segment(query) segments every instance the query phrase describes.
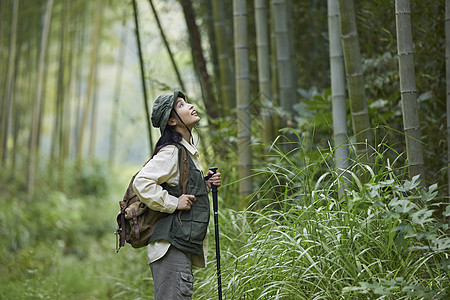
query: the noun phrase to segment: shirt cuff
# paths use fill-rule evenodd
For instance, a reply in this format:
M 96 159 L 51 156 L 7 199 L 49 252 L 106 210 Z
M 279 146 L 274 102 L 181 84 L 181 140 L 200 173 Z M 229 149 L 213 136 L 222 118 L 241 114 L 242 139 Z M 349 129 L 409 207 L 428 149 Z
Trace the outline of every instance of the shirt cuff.
M 169 194 L 166 204 L 167 211 L 165 212 L 171 213 L 175 212 L 178 205 L 178 198 L 174 196 L 170 195 Z

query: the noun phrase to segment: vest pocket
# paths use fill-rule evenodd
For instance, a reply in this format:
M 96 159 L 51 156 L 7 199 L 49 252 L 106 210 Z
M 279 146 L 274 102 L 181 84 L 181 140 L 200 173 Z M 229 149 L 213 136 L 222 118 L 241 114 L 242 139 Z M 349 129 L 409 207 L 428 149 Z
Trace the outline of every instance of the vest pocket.
M 172 231 L 173 235 L 177 240 L 182 241 L 189 245 L 189 243 L 200 245 L 202 244 L 205 237 L 208 225 L 209 219 L 209 206 L 194 205 L 193 209 L 189 211 L 184 211 L 180 214 L 180 218 L 177 217 L 173 218 L 173 224 Z
M 192 222 L 191 220 L 187 219 L 186 220 L 186 215 L 188 216 L 192 214 L 187 214 L 184 212 L 180 214 L 181 219 L 178 216 L 178 214 L 172 218 L 172 233 L 175 238 L 180 241 L 188 242 L 189 240 L 191 230 Z
M 206 234 L 209 221 L 210 212 L 209 210 L 209 206 L 199 206 L 194 210 L 192 214 L 193 216 L 192 226 L 191 237 L 190 241 L 195 244 L 202 244 Z

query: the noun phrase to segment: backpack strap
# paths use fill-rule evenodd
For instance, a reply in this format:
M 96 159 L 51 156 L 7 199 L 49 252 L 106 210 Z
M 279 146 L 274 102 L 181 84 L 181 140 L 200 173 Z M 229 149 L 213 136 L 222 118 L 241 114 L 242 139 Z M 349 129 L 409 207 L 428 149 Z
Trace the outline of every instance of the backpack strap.
M 186 194 L 186 188 L 189 178 L 189 164 L 187 151 L 185 147 L 180 144 L 176 144 L 179 151 L 179 176 L 180 174 L 179 184 L 182 188 L 182 194 Z M 181 226 L 183 226 L 183 224 L 181 220 L 181 215 L 182 211 L 180 210 L 178 213 L 178 218 L 180 222 Z
M 179 150 L 179 167 L 180 179 L 179 184 L 182 188 L 183 194 L 186 194 L 186 189 L 187 183 L 189 179 L 189 164 L 187 151 L 185 147 L 179 144 L 178 143 L 177 147 Z

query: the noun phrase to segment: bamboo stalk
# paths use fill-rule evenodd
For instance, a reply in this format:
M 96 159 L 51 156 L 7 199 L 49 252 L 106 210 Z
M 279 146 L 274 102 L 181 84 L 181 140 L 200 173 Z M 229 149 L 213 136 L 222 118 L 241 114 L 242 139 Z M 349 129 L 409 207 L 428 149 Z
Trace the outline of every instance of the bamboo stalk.
M 238 165 L 240 182 L 239 183 L 239 193 L 241 201 L 247 196 L 251 194 L 253 190 L 251 174 L 252 174 L 251 124 L 250 105 L 250 86 L 247 27 L 247 14 L 246 1 L 238 0 L 233 1 L 234 38 L 236 83 L 237 115 L 237 123 L 238 131 L 237 135 L 238 143 Z M 240 202 L 242 208 L 246 207 L 246 203 Z
M 203 53 L 201 35 L 198 27 L 195 21 L 196 20 L 195 13 L 190 0 L 180 0 L 181 7 L 182 6 L 188 30 L 194 66 L 201 87 L 203 99 L 208 118 L 209 123 L 213 125 L 211 121 L 217 119 L 219 115 L 218 111 L 216 98 L 213 91 L 213 82 L 208 72 L 206 60 Z
M 12 13 L 12 17 L 10 33 L 10 40 L 9 55 L 7 76 L 6 89 L 5 96 L 3 104 L 1 120 L 0 144 L 1 158 L 1 165 L 4 167 L 6 163 L 7 156 L 8 140 L 8 133 L 10 117 L 10 112 L 13 95 L 13 91 L 14 81 L 16 69 L 15 59 L 16 55 L 17 31 L 18 18 L 19 8 L 19 0 L 13 2 Z
M 235 97 L 234 96 L 235 92 L 233 80 L 233 65 L 229 63 L 232 61 L 230 52 L 231 52 L 229 44 L 227 40 L 226 13 L 225 4 L 223 0 L 213 0 L 212 3 L 214 22 L 214 27 L 217 46 L 220 83 L 220 91 L 224 104 L 224 111 L 229 113 L 236 105 Z
M 167 51 L 171 61 L 172 65 L 177 77 L 181 90 L 185 91 L 185 87 L 180 73 L 179 71 L 173 55 L 168 42 L 161 24 L 156 10 L 152 0 L 149 0 L 150 5 L 156 22 L 162 39 Z
M 88 77 L 88 82 L 87 91 L 85 95 L 84 107 L 83 110 L 77 147 L 77 169 L 80 170 L 81 168 L 83 147 L 84 141 L 84 135 L 86 130 L 88 117 L 90 116 L 89 111 L 92 104 L 91 104 L 93 92 L 95 89 L 95 78 L 96 70 L 98 62 L 98 51 L 100 39 L 101 21 L 101 0 L 96 0 L 95 9 L 94 8 L 95 15 L 94 22 L 93 35 L 92 39 L 93 39 L 91 51 L 90 56 L 90 65 Z
M 271 90 L 270 57 L 269 29 L 268 20 L 268 9 L 267 0 L 257 0 L 254 2 L 255 16 L 256 39 L 257 53 L 258 72 L 259 94 L 262 106 L 261 111 L 261 116 L 263 124 L 263 140 L 266 145 L 270 145 L 273 141 L 274 137 L 273 132 L 273 126 L 272 107 L 273 109 Z
M 409 0 L 395 0 L 397 41 L 399 69 L 400 87 L 402 106 L 402 111 L 408 163 L 408 171 L 410 179 L 419 174 L 423 184 L 425 177 L 425 172 L 423 158 L 421 138 L 421 133 L 418 108 L 417 103 L 417 89 L 415 81 L 414 58 L 414 48 L 411 29 L 411 13 Z
M 368 111 L 366 100 L 364 77 L 357 29 L 356 22 L 356 15 L 353 0 L 339 0 L 339 6 L 340 24 L 345 67 L 352 119 L 353 132 L 355 136 L 357 154 L 361 161 L 366 163 L 370 161 L 371 148 L 373 144 Z
M 329 42 L 330 64 L 332 99 L 333 130 L 334 136 L 334 143 L 335 151 L 334 156 L 336 168 L 339 174 L 344 174 L 345 170 L 349 167 L 349 151 L 347 143 L 348 138 L 347 133 L 347 117 L 346 104 L 344 59 L 341 41 L 340 37 L 341 33 L 339 25 L 339 12 L 337 0 L 328 0 L 328 20 Z M 343 190 L 341 186 L 339 189 L 339 198 L 343 194 Z
M 277 66 L 278 70 L 277 75 L 278 75 L 279 95 L 281 107 L 285 115 L 284 118 L 284 126 L 289 126 L 294 119 L 295 113 L 292 106 L 297 102 L 297 97 L 292 68 L 295 66 L 292 60 L 290 41 L 290 37 L 288 27 L 288 11 L 286 0 L 272 0 L 271 5 L 272 3 L 276 48 Z
M 445 0 L 445 48 L 446 70 L 446 106 L 447 112 L 446 110 L 447 116 L 447 143 L 448 147 L 447 152 L 447 173 L 448 179 L 447 177 L 448 187 L 447 186 L 448 193 L 448 197 L 450 200 L 450 0 Z
M 53 4 L 54 0 L 48 0 L 46 6 L 45 14 L 40 43 L 39 52 L 38 69 L 37 76 L 36 95 L 33 112 L 31 133 L 29 169 L 28 172 L 28 193 L 32 195 L 34 192 L 35 170 L 36 166 L 36 159 L 38 142 L 38 138 L 40 131 L 40 122 L 42 113 L 45 70 L 45 58 L 48 45 L 48 41 Z
M 143 93 L 143 97 L 145 110 L 146 116 L 145 114 L 146 119 L 148 134 L 149 143 L 150 151 L 151 154 L 153 150 L 152 129 L 150 119 L 150 112 L 148 102 L 147 90 L 146 86 L 145 77 L 145 63 L 143 57 L 142 49 L 141 45 L 139 28 L 138 13 L 138 9 L 137 5 L 136 0 L 132 0 L 134 15 L 135 29 L 135 33 L 137 42 L 138 52 L 140 63 L 141 78 Z

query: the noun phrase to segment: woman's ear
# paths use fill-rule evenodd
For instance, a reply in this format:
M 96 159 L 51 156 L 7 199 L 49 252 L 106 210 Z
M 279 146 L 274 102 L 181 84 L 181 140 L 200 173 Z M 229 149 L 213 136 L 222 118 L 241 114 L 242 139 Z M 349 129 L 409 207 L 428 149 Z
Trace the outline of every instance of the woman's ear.
M 177 123 L 175 119 L 176 118 L 169 118 L 168 123 L 166 123 L 170 126 L 174 126 L 178 124 Z

